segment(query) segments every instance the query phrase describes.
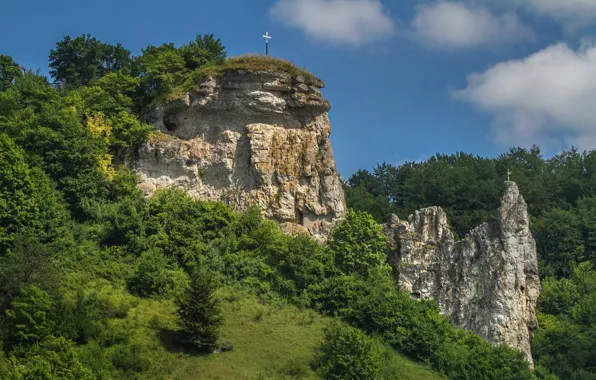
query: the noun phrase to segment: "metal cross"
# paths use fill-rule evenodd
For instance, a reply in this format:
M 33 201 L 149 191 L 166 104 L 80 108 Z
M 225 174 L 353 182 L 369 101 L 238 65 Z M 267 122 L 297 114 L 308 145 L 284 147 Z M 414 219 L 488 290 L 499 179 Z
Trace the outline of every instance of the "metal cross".
M 268 48 L 269 40 L 273 37 L 269 36 L 268 32 L 266 32 L 266 34 L 262 36 L 262 37 L 266 39 L 266 54 L 268 57 Z

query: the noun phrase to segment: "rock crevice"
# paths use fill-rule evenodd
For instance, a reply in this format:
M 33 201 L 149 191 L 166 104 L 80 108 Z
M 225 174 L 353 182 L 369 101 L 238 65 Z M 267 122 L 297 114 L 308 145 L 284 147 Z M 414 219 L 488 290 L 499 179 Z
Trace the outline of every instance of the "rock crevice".
M 418 298 L 436 300 L 442 312 L 456 324 L 473 331 L 487 340 L 517 348 L 525 354 L 529 362 L 533 363 L 531 352 L 531 333 L 537 326 L 536 303 L 540 290 L 536 245 L 530 231 L 527 206 L 515 183 L 508 181 L 495 222 L 484 224 L 469 232 L 463 240 L 455 241 L 442 208 L 434 207 L 423 209 L 410 216 L 407 222 L 395 217 L 384 228 L 390 242 L 389 261 L 394 269 L 398 286 Z

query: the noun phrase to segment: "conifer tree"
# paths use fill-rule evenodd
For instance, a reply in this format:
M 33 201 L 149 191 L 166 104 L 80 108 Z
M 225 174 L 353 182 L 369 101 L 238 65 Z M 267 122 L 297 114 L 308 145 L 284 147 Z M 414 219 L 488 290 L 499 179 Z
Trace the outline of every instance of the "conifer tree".
M 209 272 L 201 268 L 197 268 L 192 272 L 190 285 L 185 294 L 178 302 L 178 313 L 184 334 L 183 343 L 187 344 L 202 351 L 211 352 L 215 349 L 222 319 L 219 300 L 215 295 L 215 291 L 216 287 Z

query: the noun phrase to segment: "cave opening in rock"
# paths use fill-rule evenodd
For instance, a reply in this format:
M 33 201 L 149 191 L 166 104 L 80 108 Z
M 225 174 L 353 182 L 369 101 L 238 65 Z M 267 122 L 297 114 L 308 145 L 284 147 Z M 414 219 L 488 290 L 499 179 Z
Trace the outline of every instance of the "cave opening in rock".
M 177 122 L 176 124 L 176 119 L 174 115 L 166 115 L 163 119 L 163 120 L 164 125 L 168 131 L 175 131 L 178 127 Z
M 165 126 L 168 131 L 175 131 L 177 128 L 177 126 L 175 122 L 171 122 L 164 120 L 164 124 Z

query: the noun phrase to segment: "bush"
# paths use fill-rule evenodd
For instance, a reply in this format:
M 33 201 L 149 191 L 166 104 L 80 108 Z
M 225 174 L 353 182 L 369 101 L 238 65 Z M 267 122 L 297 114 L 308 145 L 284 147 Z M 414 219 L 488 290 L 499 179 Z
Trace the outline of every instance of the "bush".
M 113 350 L 110 355 L 112 363 L 116 368 L 124 372 L 131 372 L 140 373 L 148 370 L 150 366 L 150 361 L 148 355 L 148 349 L 137 343 L 130 344 L 121 344 L 113 347 Z
M 347 274 L 355 273 L 366 276 L 369 270 L 384 265 L 386 261 L 386 256 L 385 251 L 387 244 L 381 228 L 375 221 L 372 216 L 365 212 L 358 212 L 350 210 L 343 221 L 333 230 L 329 244 L 330 249 L 334 252 L 337 267 Z
M 57 318 L 54 328 L 57 331 L 73 340 L 77 343 L 82 344 L 86 343 L 103 335 L 105 331 L 112 329 L 109 326 L 111 320 L 116 319 L 121 319 L 127 316 L 128 310 L 133 306 L 134 298 L 126 293 L 115 292 L 110 286 L 87 293 L 83 289 L 79 289 L 75 295 L 66 297 L 58 303 Z
M 378 349 L 373 340 L 357 329 L 338 322 L 335 322 L 328 327 L 325 332 L 324 342 L 319 348 L 320 353 L 314 364 L 321 376 L 326 379 L 349 380 L 375 380 L 380 371 L 381 361 Z
M 14 300 L 6 311 L 8 336 L 8 341 L 14 344 L 31 344 L 39 341 L 49 334 L 50 328 L 50 317 L 53 307 L 53 303 L 48 294 L 34 285 L 30 285 L 22 289 L 20 295 Z
M 206 254 L 208 247 L 207 243 L 217 238 L 222 237 L 226 227 L 231 223 L 235 215 L 231 208 L 221 203 L 213 203 L 194 200 L 181 190 L 172 189 L 157 192 L 149 201 L 149 217 L 146 230 L 147 234 L 147 239 L 146 243 L 148 247 L 161 249 L 165 255 L 177 261 L 180 266 L 186 269 L 191 269 Z
M 144 253 L 138 261 L 137 268 L 133 277 L 128 283 L 128 287 L 132 293 L 136 294 L 142 297 L 148 297 L 165 298 L 181 296 L 188 285 L 188 277 L 185 272 L 172 263 L 163 254 L 160 250 L 153 249 Z
M 95 378 L 89 369 L 84 366 L 80 361 L 74 348 L 74 344 L 66 339 L 61 337 L 57 338 L 50 336 L 38 345 L 33 346 L 22 358 L 11 357 L 9 361 L 8 368 L 9 375 L 3 378 L 10 379 L 35 379 L 58 380 L 90 380 Z

